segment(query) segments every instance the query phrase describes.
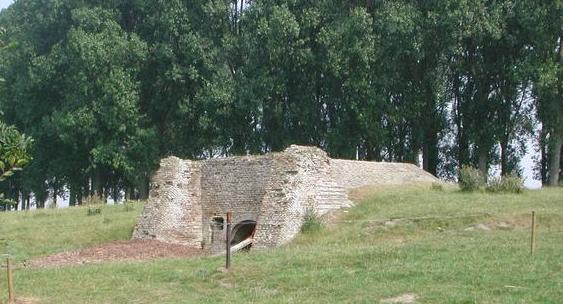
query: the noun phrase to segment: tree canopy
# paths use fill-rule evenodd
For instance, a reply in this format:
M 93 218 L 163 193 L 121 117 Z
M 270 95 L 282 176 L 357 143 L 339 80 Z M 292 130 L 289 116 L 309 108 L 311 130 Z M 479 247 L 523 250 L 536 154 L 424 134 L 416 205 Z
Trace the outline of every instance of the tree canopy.
M 537 174 L 547 184 L 558 185 L 562 167 L 563 117 L 563 5 L 562 1 L 414 0 L 384 1 L 225 0 L 215 1 L 134 1 L 18 0 L 0 14 L 0 40 L 5 45 L 0 52 L 0 108 L 7 122 L 35 139 L 32 162 L 9 186 L 12 199 L 34 199 L 40 208 L 48 198 L 66 195 L 73 206 L 89 196 L 146 198 L 149 179 L 160 158 L 171 155 L 187 158 L 203 158 L 282 150 L 290 144 L 317 145 L 333 156 L 341 158 L 420 163 L 429 172 L 444 178 L 454 178 L 463 165 L 474 165 L 486 174 L 496 165 L 504 174 L 521 172 L 519 164 L 530 137 L 537 141 L 542 156 L 537 162 Z

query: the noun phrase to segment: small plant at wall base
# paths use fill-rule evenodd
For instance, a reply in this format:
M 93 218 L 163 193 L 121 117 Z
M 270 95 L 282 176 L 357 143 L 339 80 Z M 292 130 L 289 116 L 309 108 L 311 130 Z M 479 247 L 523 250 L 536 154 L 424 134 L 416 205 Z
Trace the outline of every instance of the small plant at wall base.
M 486 186 L 485 179 L 479 170 L 470 166 L 464 165 L 459 173 L 459 186 L 461 191 L 468 192 L 476 191 Z
M 314 209 L 310 208 L 308 208 L 305 214 L 303 223 L 301 227 L 301 232 L 304 233 L 310 233 L 314 232 L 319 231 L 322 229 L 323 225 L 322 219 L 320 217 L 315 211 Z

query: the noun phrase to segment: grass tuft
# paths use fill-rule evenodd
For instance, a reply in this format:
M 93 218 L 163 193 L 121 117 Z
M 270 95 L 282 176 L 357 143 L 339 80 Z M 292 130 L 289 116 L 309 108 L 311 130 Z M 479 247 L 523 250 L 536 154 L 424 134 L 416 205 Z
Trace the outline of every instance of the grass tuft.
M 321 217 L 316 213 L 314 209 L 308 208 L 305 213 L 303 223 L 301 227 L 301 232 L 304 233 L 312 233 L 320 231 L 323 227 L 323 223 Z

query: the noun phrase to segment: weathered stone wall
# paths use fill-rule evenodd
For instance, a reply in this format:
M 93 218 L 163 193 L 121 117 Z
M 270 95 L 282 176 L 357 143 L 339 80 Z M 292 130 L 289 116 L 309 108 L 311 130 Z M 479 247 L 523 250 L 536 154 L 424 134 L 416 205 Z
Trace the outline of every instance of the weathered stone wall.
M 364 186 L 401 185 L 420 183 L 430 183 L 438 181 L 437 178 L 413 164 L 403 163 L 375 162 L 331 159 L 331 175 L 338 184 L 347 189 L 352 189 Z
M 163 160 L 160 168 L 153 178 L 149 200 L 134 232 L 133 238 L 155 238 L 166 242 L 181 243 L 196 247 L 205 247 L 216 253 L 223 250 L 225 241 L 224 216 L 230 210 L 233 214 L 233 226 L 243 221 L 255 221 L 254 247 L 261 248 L 275 246 L 289 242 L 299 231 L 307 211 L 322 215 L 332 210 L 353 205 L 348 198 L 347 191 L 354 188 L 369 185 L 386 185 L 436 181 L 436 178 L 413 165 L 405 164 L 365 162 L 330 159 L 324 151 L 311 147 L 291 146 L 283 152 L 257 156 L 235 157 L 202 161 L 185 161 L 172 157 Z
M 185 244 L 197 248 L 202 246 L 202 209 L 200 199 L 201 193 L 200 162 L 187 161 L 174 157 L 169 157 L 161 161 L 160 168 L 152 179 L 148 202 L 143 213 L 139 219 L 133 234 L 133 239 L 156 239 L 167 242 Z
M 202 161 L 201 170 L 201 202 L 203 213 L 203 244 L 208 244 L 210 249 L 215 252 L 223 249 L 225 241 L 225 230 L 212 222 L 214 217 L 224 217 L 227 212 L 232 212 L 234 224 L 247 220 L 257 221 L 259 214 L 262 200 L 265 194 L 267 187 L 271 180 L 272 166 L 272 155 L 264 156 L 242 157 L 235 157 Z
M 264 199 L 260 215 L 259 228 L 255 237 L 257 247 L 269 247 L 287 243 L 299 233 L 306 212 L 313 212 L 320 216 L 332 210 L 351 206 L 352 202 L 348 199 L 346 190 L 338 185 L 330 175 L 330 159 L 325 152 L 317 148 L 309 147 L 291 146 L 282 153 L 275 155 L 275 164 L 274 169 L 277 175 L 276 182 L 272 184 Z

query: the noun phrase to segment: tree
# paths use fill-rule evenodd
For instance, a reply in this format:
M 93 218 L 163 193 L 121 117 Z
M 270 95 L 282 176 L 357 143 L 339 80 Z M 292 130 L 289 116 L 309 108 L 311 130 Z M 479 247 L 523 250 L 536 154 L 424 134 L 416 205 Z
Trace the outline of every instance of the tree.
M 541 166 L 541 172 L 542 180 L 550 186 L 558 186 L 559 182 L 561 166 L 561 157 L 563 141 L 563 30 L 563 5 L 560 1 L 534 2 L 518 3 L 519 18 L 523 34 L 530 50 L 529 60 L 533 74 L 533 93 L 538 111 L 538 118 L 542 125 L 540 137 L 540 148 L 542 153 Z
M 542 126 L 542 175 L 556 185 L 561 165 L 562 119 L 562 5 L 558 2 L 463 0 L 333 1 L 278 0 L 268 1 L 225 0 L 88 1 L 63 0 L 41 1 L 19 0 L 0 14 L 0 39 L 5 46 L 0 57 L 0 105 L 5 121 L 36 140 L 30 152 L 35 159 L 17 179 L 10 179 L 13 196 L 35 197 L 40 208 L 50 196 L 55 202 L 64 193 L 73 205 L 92 195 L 122 199 L 124 195 L 137 198 L 147 196 L 149 178 L 160 158 L 173 154 L 187 159 L 278 151 L 293 143 L 321 146 L 333 157 L 418 163 L 421 155 L 423 168 L 436 175 L 454 178 L 461 165 L 477 165 L 485 175 L 491 165 L 500 165 L 502 173 L 518 172 L 525 139 L 532 128 L 535 109 Z

